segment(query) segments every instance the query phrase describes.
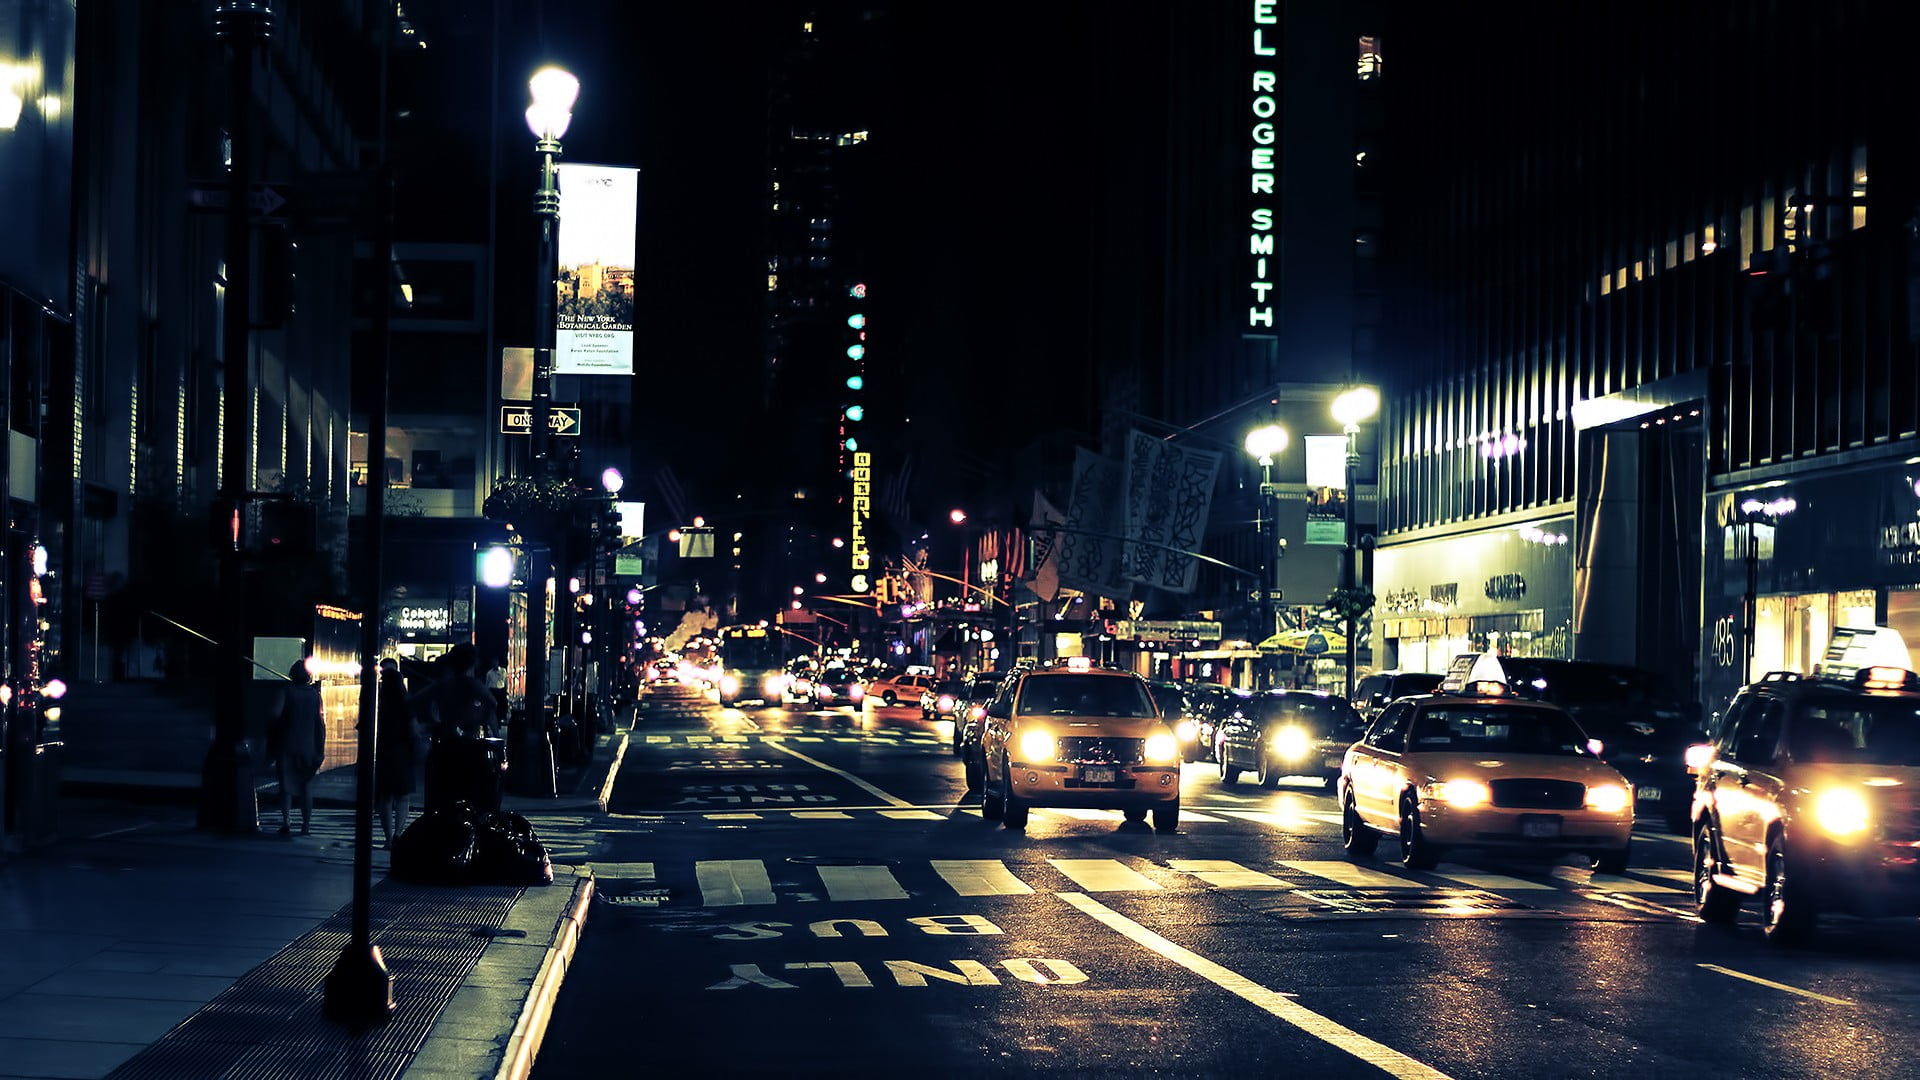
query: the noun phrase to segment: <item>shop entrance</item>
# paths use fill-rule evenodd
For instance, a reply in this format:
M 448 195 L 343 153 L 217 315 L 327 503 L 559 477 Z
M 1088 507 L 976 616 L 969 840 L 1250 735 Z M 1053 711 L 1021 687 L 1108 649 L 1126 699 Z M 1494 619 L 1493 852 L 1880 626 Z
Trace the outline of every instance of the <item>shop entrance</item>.
M 1574 658 L 1628 664 L 1661 674 L 1678 694 L 1691 698 L 1697 694 L 1700 639 L 1701 529 L 1704 502 L 1703 430 L 1694 405 L 1667 408 L 1611 427 L 1580 432 L 1578 530 L 1574 575 Z

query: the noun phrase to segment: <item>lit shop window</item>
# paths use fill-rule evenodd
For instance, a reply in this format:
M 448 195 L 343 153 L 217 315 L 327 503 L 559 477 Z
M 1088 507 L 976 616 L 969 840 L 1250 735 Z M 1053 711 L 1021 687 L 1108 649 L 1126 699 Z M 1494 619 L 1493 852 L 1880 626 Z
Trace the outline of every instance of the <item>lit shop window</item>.
M 1366 35 L 1358 37 L 1357 77 L 1361 81 L 1369 81 L 1381 78 L 1383 73 L 1383 58 L 1380 51 L 1380 42 L 1377 36 Z

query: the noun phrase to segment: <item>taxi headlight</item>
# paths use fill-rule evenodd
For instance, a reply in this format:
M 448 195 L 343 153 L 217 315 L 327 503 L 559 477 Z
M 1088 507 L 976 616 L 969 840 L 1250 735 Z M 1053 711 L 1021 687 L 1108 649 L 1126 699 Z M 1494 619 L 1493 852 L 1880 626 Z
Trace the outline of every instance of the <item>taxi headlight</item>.
M 1711 761 L 1713 754 L 1713 748 L 1711 744 L 1701 743 L 1688 746 L 1684 753 L 1684 762 L 1688 771 L 1696 773 Z
M 737 678 L 731 675 L 727 675 L 722 677 L 719 683 L 720 690 L 723 694 L 730 695 L 737 693 L 739 688 L 739 682 Z
M 1179 743 L 1170 732 L 1157 732 L 1146 738 L 1144 746 L 1144 757 L 1148 762 L 1163 764 L 1175 761 L 1180 755 Z
M 1626 809 L 1632 802 L 1629 791 L 1625 786 L 1617 784 L 1588 785 L 1585 794 L 1585 804 L 1587 808 L 1605 813 L 1617 813 Z
M 864 688 L 859 684 L 851 684 L 845 692 L 845 696 L 850 700 L 860 700 L 864 695 Z
M 1823 790 L 1816 798 L 1814 809 L 1815 819 L 1823 830 L 1834 836 L 1850 836 L 1867 830 L 1870 819 L 1870 810 L 1866 799 L 1857 791 L 1845 788 Z
M 1483 781 L 1462 779 L 1438 782 L 1428 785 L 1428 796 L 1456 808 L 1471 808 L 1489 803 L 1491 795 L 1488 787 Z
M 940 695 L 936 701 L 936 709 L 940 711 L 945 711 L 949 712 L 953 710 L 955 706 L 955 699 L 950 695 Z
M 763 691 L 769 696 L 778 696 L 784 693 L 786 681 L 782 676 L 768 676 L 763 685 Z
M 1039 762 L 1052 760 L 1055 756 L 1057 745 L 1055 737 L 1049 732 L 1034 730 L 1021 733 L 1018 742 L 1018 748 L 1022 761 Z
M 1308 732 L 1299 727 L 1290 725 L 1278 730 L 1272 737 L 1271 748 L 1276 755 L 1287 760 L 1297 760 L 1306 757 L 1313 747 Z
M 1190 719 L 1180 720 L 1176 726 L 1175 731 L 1178 738 L 1182 741 L 1190 742 L 1195 740 L 1197 736 L 1197 725 Z

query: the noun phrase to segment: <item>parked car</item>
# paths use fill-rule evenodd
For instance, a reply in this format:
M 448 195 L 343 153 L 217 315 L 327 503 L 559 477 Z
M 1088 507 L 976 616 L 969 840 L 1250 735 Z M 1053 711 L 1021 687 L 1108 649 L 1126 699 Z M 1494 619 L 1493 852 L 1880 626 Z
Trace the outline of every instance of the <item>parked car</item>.
M 1319 690 L 1276 689 L 1252 694 L 1224 717 L 1216 733 L 1215 755 L 1223 785 L 1236 785 L 1243 771 L 1254 771 L 1258 785 L 1271 789 L 1287 776 L 1325 777 L 1329 789 L 1336 784 L 1347 749 L 1364 735 L 1365 723 L 1345 698 Z
M 1920 848 L 1920 675 L 1900 668 L 1869 667 L 1845 679 L 1774 672 L 1736 693 L 1725 723 L 1700 766 L 1693 802 L 1694 895 L 1697 912 L 1708 923 L 1731 923 L 1748 897 L 1759 898 L 1764 936 L 1775 944 L 1795 944 L 1810 937 L 1822 912 L 1869 916 L 1920 916 L 1920 877 L 1914 873 L 1915 851 Z
M 1574 718 L 1590 737 L 1601 741 L 1601 757 L 1635 783 L 1636 813 L 1642 821 L 1653 821 L 1682 836 L 1689 835 L 1694 777 L 1686 762 L 1688 747 L 1705 743 L 1697 706 L 1673 693 L 1656 673 L 1625 665 L 1585 661 L 1503 657 L 1500 661 L 1514 690 L 1522 696 L 1553 703 Z
M 1144 821 L 1151 813 L 1155 830 L 1174 831 L 1179 821 L 1181 757 L 1178 741 L 1164 720 L 1143 679 L 1129 671 L 1095 668 L 1076 657 L 1063 665 L 1016 672 L 988 707 L 983 749 L 986 764 L 981 815 L 989 820 L 998 819 L 1010 830 L 1024 829 L 1031 806 L 1054 806 L 1120 810 L 1129 822 Z
M 1355 685 L 1353 705 L 1365 721 L 1370 722 L 1391 702 L 1403 697 L 1433 692 L 1441 683 L 1443 676 L 1439 674 L 1420 672 L 1384 671 L 1363 676 Z
M 936 680 L 932 674 L 904 673 L 894 673 L 869 680 L 865 688 L 867 699 L 890 707 L 906 703 L 918 704 L 922 693 L 934 685 Z
M 1456 847 L 1535 855 L 1585 854 L 1600 873 L 1622 874 L 1629 862 L 1634 810 L 1631 782 L 1591 751 L 1588 736 L 1573 718 L 1550 703 L 1518 697 L 1503 681 L 1476 679 L 1465 684 L 1444 683 L 1436 693 L 1392 702 L 1345 755 L 1337 789 L 1342 809 L 1343 846 L 1352 858 L 1371 855 L 1382 835 L 1395 839 L 1406 867 L 1431 870 L 1446 850 Z

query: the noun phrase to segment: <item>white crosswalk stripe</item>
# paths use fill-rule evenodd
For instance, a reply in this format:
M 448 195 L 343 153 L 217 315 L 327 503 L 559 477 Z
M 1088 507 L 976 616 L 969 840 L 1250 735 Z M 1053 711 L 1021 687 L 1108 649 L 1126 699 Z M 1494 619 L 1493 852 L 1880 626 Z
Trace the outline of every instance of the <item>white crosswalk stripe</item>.
M 1162 886 L 1115 859 L 1048 859 L 1050 864 L 1088 892 L 1159 890 Z
M 757 860 L 706 860 L 695 863 L 695 874 L 701 893 L 703 906 L 724 906 L 775 903 L 775 898 L 765 864 Z
M 824 865 L 816 868 L 830 899 L 839 901 L 907 899 L 909 894 L 904 890 L 888 868 L 883 866 L 842 866 Z
M 999 860 L 932 860 L 932 868 L 954 888 L 959 895 L 969 896 L 1031 894 L 1034 890 L 1019 879 Z
M 1270 875 L 1248 869 L 1235 862 L 1223 860 L 1177 860 L 1169 860 L 1169 868 L 1192 875 L 1208 884 L 1219 888 L 1238 889 L 1289 889 L 1293 886 Z
M 1420 887 L 1420 883 L 1411 879 L 1377 871 L 1351 863 L 1335 860 L 1313 860 L 1309 861 L 1283 861 L 1281 865 L 1346 886 L 1357 888 L 1375 888 Z

